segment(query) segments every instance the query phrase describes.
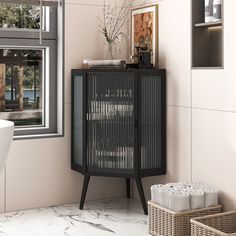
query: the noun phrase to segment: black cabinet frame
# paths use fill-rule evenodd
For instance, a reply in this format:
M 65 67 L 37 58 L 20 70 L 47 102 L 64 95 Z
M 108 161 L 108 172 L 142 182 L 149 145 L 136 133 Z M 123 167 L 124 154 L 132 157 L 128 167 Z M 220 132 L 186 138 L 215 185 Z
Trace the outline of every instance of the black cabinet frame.
M 145 215 L 148 213 L 141 177 L 162 175 L 166 175 L 166 74 L 165 70 L 147 69 L 132 69 L 122 70 L 118 69 L 112 70 L 107 69 L 103 70 L 97 69 L 83 70 L 77 69 L 79 70 L 72 70 L 72 131 L 71 168 L 76 171 L 84 175 L 84 181 L 80 204 L 80 209 L 83 209 L 83 207 L 89 182 L 91 176 L 125 177 L 126 185 L 127 197 L 130 198 L 130 179 L 134 177 L 137 186 Z M 118 73 L 120 77 L 128 75 L 132 76 L 133 86 L 133 114 L 134 120 L 133 127 L 134 131 L 133 164 L 133 168 L 125 170 L 119 171 L 121 169 L 111 168 L 102 168 L 100 167 L 88 168 L 88 155 L 87 151 L 88 133 L 88 105 L 87 101 L 89 96 L 88 85 L 91 75 L 100 75 L 103 73 L 111 78 Z M 159 149 L 155 147 L 153 153 L 159 157 L 160 166 L 155 166 L 157 162 L 156 163 L 153 157 L 151 161 L 154 161 L 154 167 L 142 168 L 141 164 L 142 140 L 143 136 L 142 131 L 146 131 L 142 126 L 142 116 L 150 116 L 143 113 L 144 108 L 152 114 L 154 118 L 158 118 L 158 124 L 154 124 L 160 135 L 152 140 L 150 135 L 148 142 L 152 142 L 152 148 L 155 144 L 154 141 L 159 140 L 157 144 Z M 151 103 L 141 105 L 145 100 L 144 96 L 149 96 Z M 151 78 L 150 82 L 146 87 L 146 83 L 150 77 Z M 155 111 L 152 113 L 151 105 Z M 152 96 L 154 101 L 152 105 Z M 105 84 L 103 86 L 111 86 Z M 77 120 L 78 116 L 81 118 Z

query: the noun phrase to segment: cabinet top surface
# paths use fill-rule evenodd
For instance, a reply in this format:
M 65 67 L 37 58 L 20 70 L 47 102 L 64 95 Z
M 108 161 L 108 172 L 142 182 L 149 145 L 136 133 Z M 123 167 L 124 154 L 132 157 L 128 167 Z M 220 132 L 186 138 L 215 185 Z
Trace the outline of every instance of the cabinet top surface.
M 150 69 L 141 68 L 135 69 L 136 68 L 131 68 L 129 69 L 72 69 L 72 71 L 89 72 L 112 72 L 110 71 L 115 72 L 124 72 L 137 71 L 152 72 L 156 71 L 157 72 L 164 72 L 167 70 L 163 69 L 154 69 L 156 68 Z

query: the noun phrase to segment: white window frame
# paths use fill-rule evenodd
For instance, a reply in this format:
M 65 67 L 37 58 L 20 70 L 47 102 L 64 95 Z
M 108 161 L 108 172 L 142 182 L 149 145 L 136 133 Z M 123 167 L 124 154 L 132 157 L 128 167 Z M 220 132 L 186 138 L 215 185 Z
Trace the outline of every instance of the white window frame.
M 40 46 L 39 35 L 40 30 L 22 29 L 0 29 L 0 48 L 19 49 L 45 49 L 47 59 L 43 62 L 47 67 L 44 74 L 45 79 L 44 82 L 44 95 L 45 100 L 43 104 L 45 116 L 44 115 L 45 122 L 44 126 L 29 126 L 15 127 L 15 131 L 14 138 L 17 139 L 36 138 L 53 137 L 64 136 L 64 54 L 63 50 L 64 46 L 64 2 L 63 0 L 58 8 L 52 7 L 50 11 L 49 31 L 42 31 L 42 43 Z

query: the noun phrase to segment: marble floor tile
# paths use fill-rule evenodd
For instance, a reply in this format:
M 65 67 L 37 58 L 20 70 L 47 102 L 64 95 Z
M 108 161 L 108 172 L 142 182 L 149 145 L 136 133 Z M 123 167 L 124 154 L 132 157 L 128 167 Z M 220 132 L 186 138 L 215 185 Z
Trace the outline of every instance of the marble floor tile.
M 21 211 L 3 214 L 0 215 L 0 236 L 49 236 L 110 236 L 114 235 L 121 236 L 143 236 L 148 235 L 148 217 L 143 214 L 139 201 L 120 198 L 116 198 L 114 199 L 108 199 L 97 201 L 90 201 L 86 203 L 83 211 L 79 210 L 79 204 L 73 204 Z

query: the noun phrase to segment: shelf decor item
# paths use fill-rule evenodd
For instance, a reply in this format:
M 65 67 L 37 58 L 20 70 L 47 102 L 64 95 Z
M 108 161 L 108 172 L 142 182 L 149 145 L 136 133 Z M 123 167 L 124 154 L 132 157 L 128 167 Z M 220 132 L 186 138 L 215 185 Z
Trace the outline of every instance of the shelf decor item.
M 191 230 L 190 219 L 201 216 L 216 214 L 220 212 L 221 212 L 221 207 L 220 205 L 213 207 L 205 208 L 182 212 L 175 212 L 168 209 L 164 207 L 158 205 L 150 201 L 148 202 L 149 224 L 149 234 L 153 235 L 154 236 L 190 236 L 191 234 Z M 201 236 L 202 236 L 206 234 L 201 234 Z
M 210 236 L 236 236 L 236 211 L 232 212 L 220 213 L 219 214 L 211 215 L 208 216 L 195 218 L 191 219 L 191 236 L 201 236 L 205 235 Z
M 166 171 L 166 103 L 165 70 L 147 69 L 91 69 L 87 70 L 72 70 L 72 169 L 84 175 L 84 181 L 80 204 L 80 209 L 83 209 L 90 176 L 123 177 L 126 181 L 126 187 L 127 197 L 130 198 L 130 179 L 133 178 L 137 186 L 143 208 L 145 214 L 149 213 L 148 212 L 141 178 L 149 176 L 165 175 Z
M 205 23 L 207 23 L 213 21 L 213 1 L 215 0 L 205 0 Z
M 213 21 L 220 21 L 222 18 L 222 0 L 214 0 L 213 7 Z
M 157 64 L 158 36 L 158 7 L 159 6 L 155 5 L 154 6 L 132 9 L 131 14 L 132 18 L 131 35 L 132 42 L 131 43 L 132 56 L 137 57 L 140 50 L 145 51 L 143 50 L 148 51 L 151 55 L 151 62 L 154 66 L 154 68 Z
M 108 3 L 104 0 L 103 12 L 103 16 L 102 18 L 98 18 L 100 30 L 104 37 L 106 41 L 107 45 L 107 59 L 115 59 L 116 55 L 117 47 L 120 45 L 122 38 L 127 38 L 128 32 L 127 26 L 129 21 L 129 13 L 133 3 L 132 1 L 128 3 L 127 4 L 128 1 L 123 0 L 123 2 L 121 6 L 116 6 L 118 5 Z M 121 47 L 120 49 L 117 50 L 121 50 Z

